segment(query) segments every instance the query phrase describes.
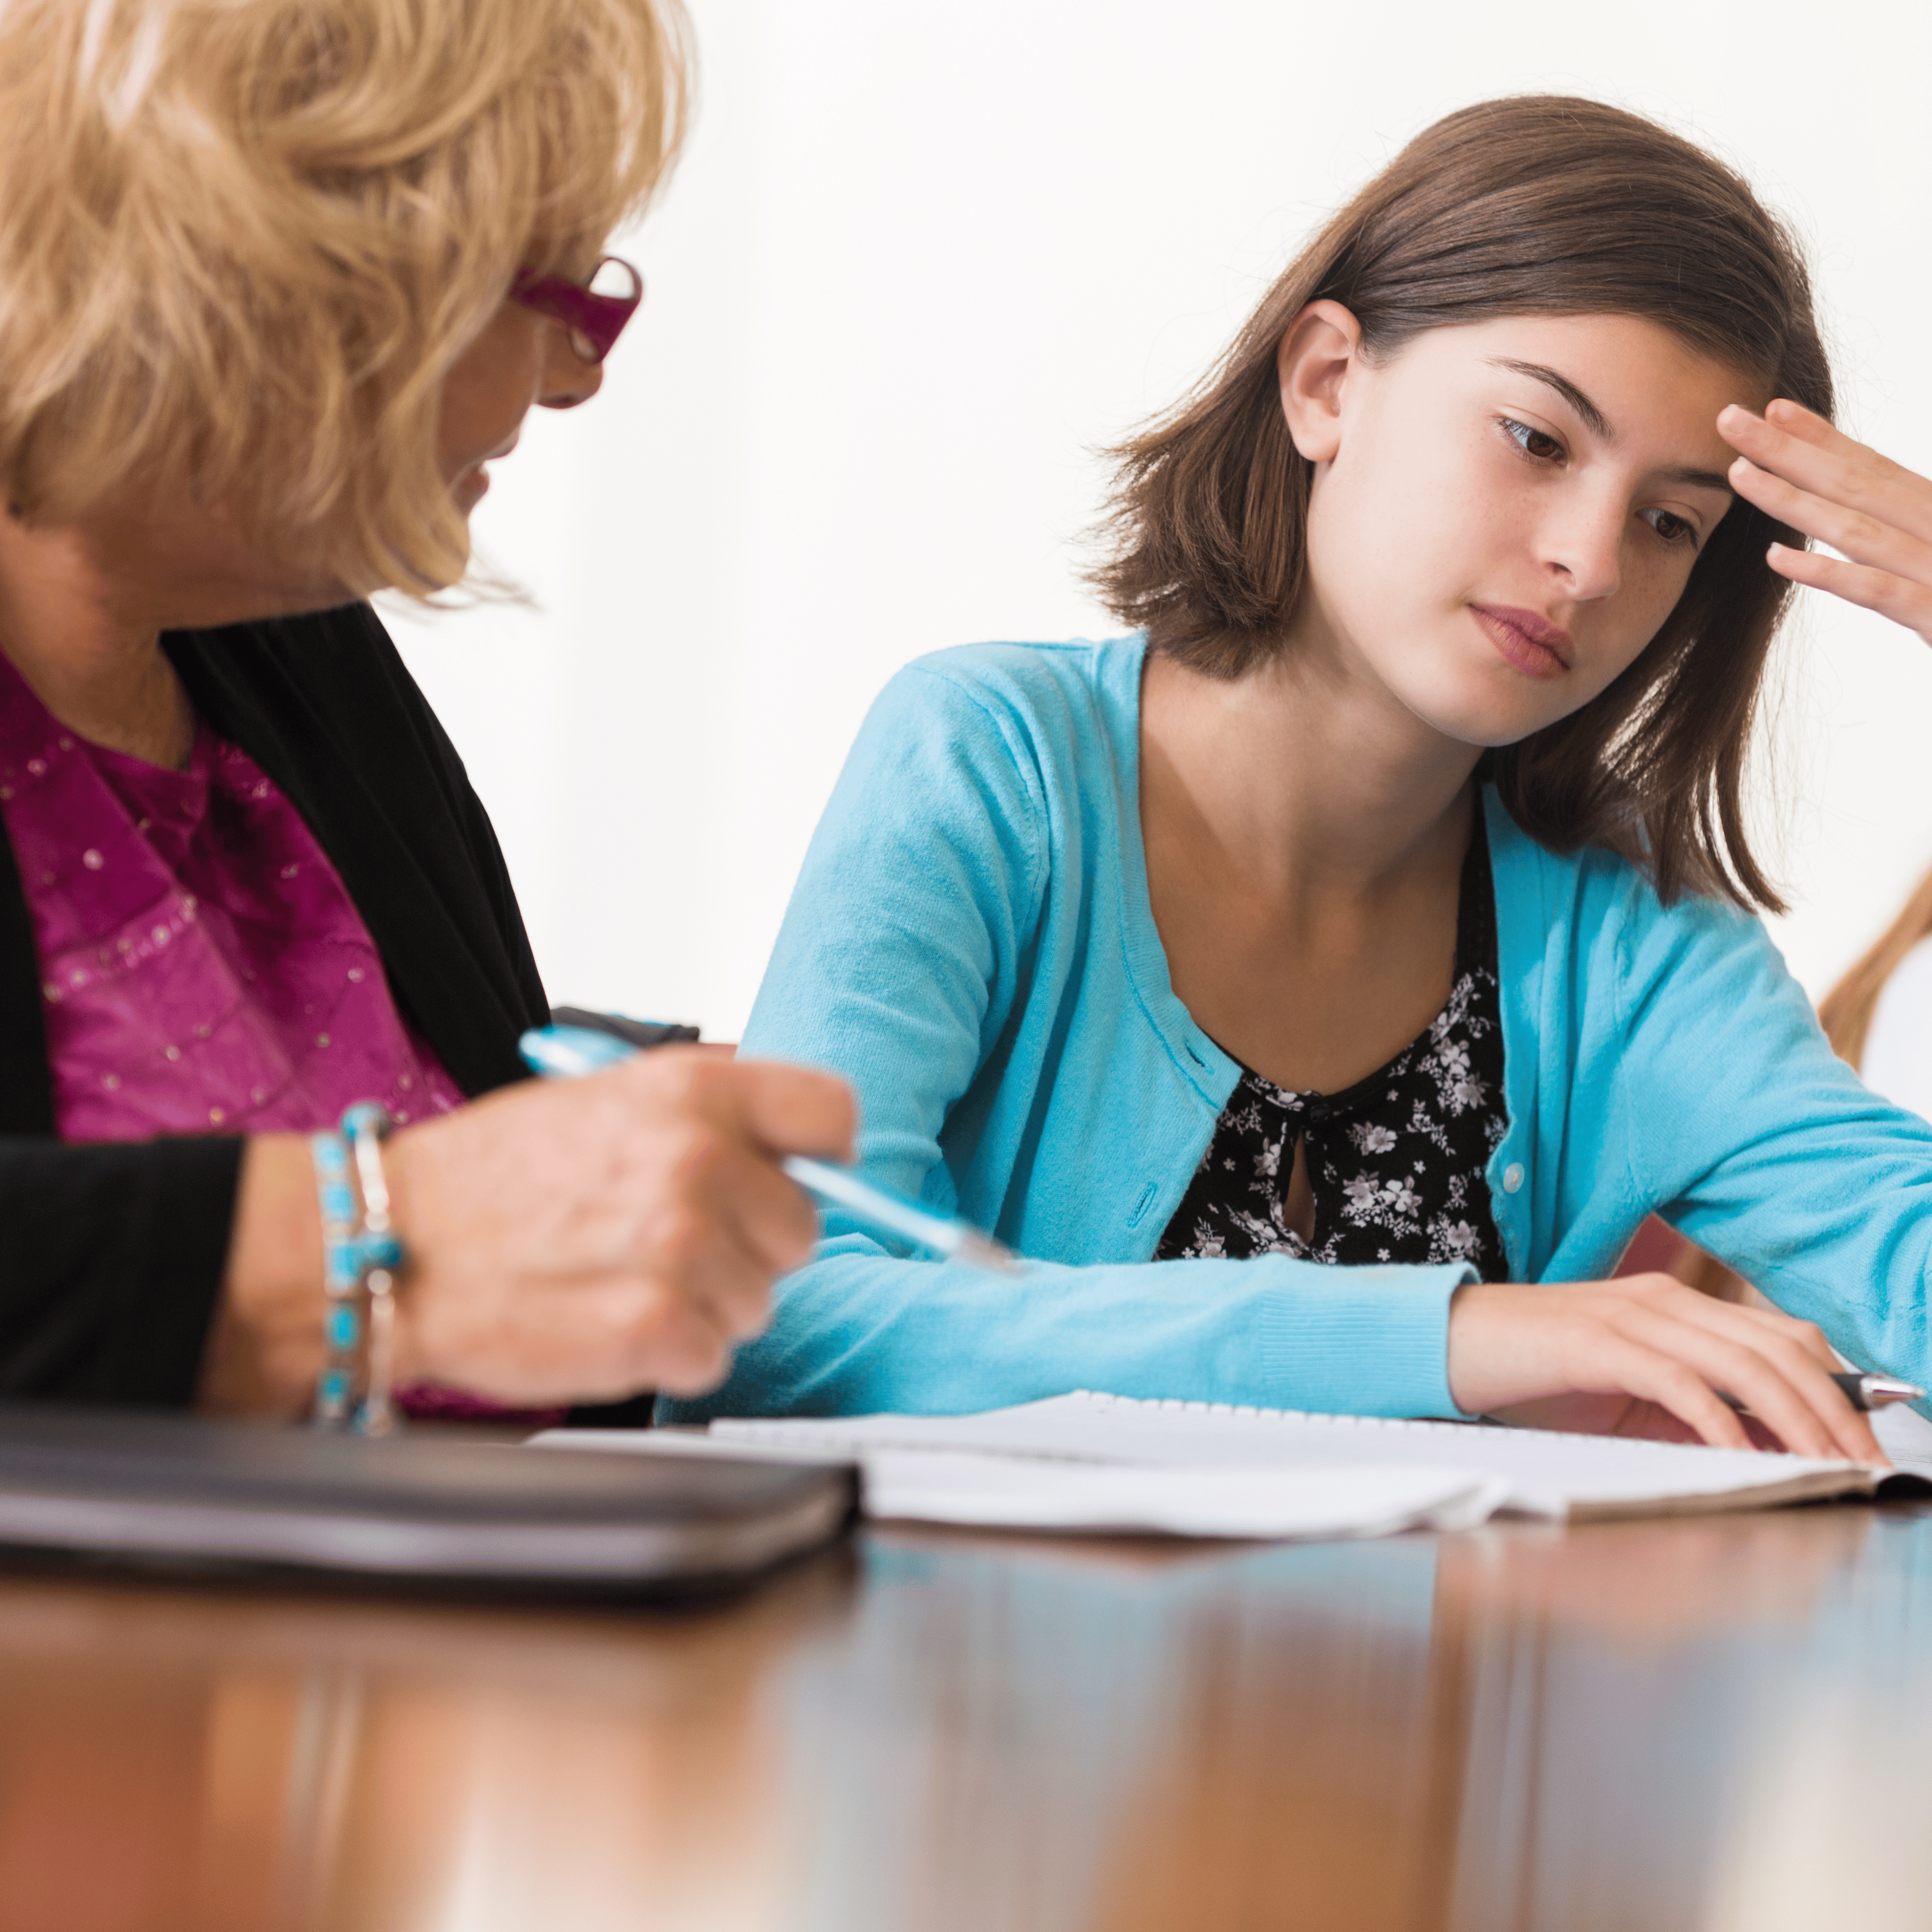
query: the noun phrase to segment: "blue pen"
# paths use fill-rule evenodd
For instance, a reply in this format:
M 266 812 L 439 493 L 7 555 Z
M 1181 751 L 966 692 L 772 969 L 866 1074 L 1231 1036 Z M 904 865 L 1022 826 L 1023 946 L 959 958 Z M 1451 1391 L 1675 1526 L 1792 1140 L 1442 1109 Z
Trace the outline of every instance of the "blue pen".
M 824 1205 L 833 1206 L 872 1231 L 904 1238 L 943 1258 L 1002 1272 L 1017 1272 L 1020 1258 L 998 1241 L 964 1221 L 934 1214 L 916 1204 L 864 1180 L 849 1168 L 800 1156 L 784 1156 L 780 1164 L 785 1174 Z M 519 1040 L 520 1054 L 532 1070 L 547 1076 L 574 1076 L 596 1072 L 634 1056 L 638 1048 L 613 1034 L 586 1028 L 553 1025 L 526 1031 Z

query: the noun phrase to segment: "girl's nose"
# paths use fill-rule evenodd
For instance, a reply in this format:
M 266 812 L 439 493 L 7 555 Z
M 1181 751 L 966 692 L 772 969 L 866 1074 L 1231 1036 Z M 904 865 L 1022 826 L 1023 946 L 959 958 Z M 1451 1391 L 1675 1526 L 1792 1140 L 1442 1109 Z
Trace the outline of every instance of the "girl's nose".
M 1564 506 L 1562 512 L 1552 514 L 1546 531 L 1545 553 L 1547 566 L 1564 580 L 1568 594 L 1580 602 L 1602 601 L 1615 593 L 1620 583 L 1625 514 L 1622 504 L 1597 503 L 1581 498 Z

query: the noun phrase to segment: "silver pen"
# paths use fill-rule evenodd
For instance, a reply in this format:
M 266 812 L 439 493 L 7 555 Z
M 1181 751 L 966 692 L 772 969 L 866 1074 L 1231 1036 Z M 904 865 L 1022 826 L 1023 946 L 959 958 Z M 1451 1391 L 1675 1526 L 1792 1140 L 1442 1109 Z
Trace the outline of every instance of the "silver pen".
M 1834 1372 L 1831 1378 L 1843 1392 L 1854 1408 L 1862 1412 L 1876 1411 L 1898 1402 L 1922 1400 L 1927 1394 L 1924 1389 L 1901 1379 L 1886 1376 L 1853 1372 Z M 1721 1390 L 1716 1391 L 1724 1402 L 1742 1413 L 1755 1414 L 1742 1400 Z
M 1926 1390 L 1899 1378 L 1886 1376 L 1853 1372 L 1834 1373 L 1832 1378 L 1855 1408 L 1862 1411 L 1876 1410 L 1899 1402 L 1924 1400 Z
M 1003 1273 L 1018 1272 L 1021 1258 L 997 1240 L 962 1219 L 939 1214 L 864 1179 L 850 1168 L 801 1156 L 787 1156 L 779 1163 L 787 1175 L 823 1204 L 836 1208 L 868 1230 L 904 1239 L 944 1258 Z M 596 1072 L 633 1057 L 638 1048 L 616 1034 L 584 1027 L 552 1025 L 526 1031 L 518 1040 L 520 1055 L 533 1071 L 548 1076 L 573 1076 Z

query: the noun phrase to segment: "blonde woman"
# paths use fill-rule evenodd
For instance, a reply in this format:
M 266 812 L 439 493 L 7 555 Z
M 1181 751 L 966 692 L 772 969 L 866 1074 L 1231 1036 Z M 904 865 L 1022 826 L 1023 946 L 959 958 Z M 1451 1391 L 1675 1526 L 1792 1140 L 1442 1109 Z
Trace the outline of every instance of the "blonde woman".
M 673 0 L 17 0 L 0 14 L 0 1393 L 290 1414 L 367 1384 L 386 1326 L 392 1376 L 529 1405 L 707 1384 L 765 1313 L 771 1278 L 808 1252 L 814 1216 L 776 1164 L 784 1150 L 844 1151 L 850 1102 L 829 1077 L 673 1051 L 566 1091 L 518 1087 L 518 1033 L 546 1016 L 544 995 L 494 837 L 458 758 L 365 602 L 381 586 L 426 596 L 464 574 L 468 515 L 529 408 L 584 404 L 641 290 L 634 270 L 599 260 L 606 235 L 662 181 L 682 133 L 685 59 Z M 380 1102 L 394 1124 L 385 1142 L 370 1115 L 344 1140 L 327 1132 L 353 1102 Z M 324 1296 L 327 1261 L 369 1299 Z

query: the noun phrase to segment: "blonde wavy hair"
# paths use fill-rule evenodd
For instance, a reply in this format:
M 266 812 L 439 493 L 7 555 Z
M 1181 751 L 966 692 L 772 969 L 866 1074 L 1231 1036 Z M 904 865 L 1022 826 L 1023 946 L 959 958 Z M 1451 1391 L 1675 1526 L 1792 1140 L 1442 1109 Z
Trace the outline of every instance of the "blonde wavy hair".
M 387 585 L 424 596 L 462 577 L 470 556 L 467 527 L 436 466 L 436 434 L 442 377 L 500 308 L 516 270 L 584 274 L 613 228 L 643 206 L 668 174 L 684 134 L 689 95 L 688 28 L 678 0 L 0 0 L 0 485 L 10 510 L 36 523 L 70 524 L 137 493 L 219 508 L 275 558 L 302 559 L 358 593 Z

